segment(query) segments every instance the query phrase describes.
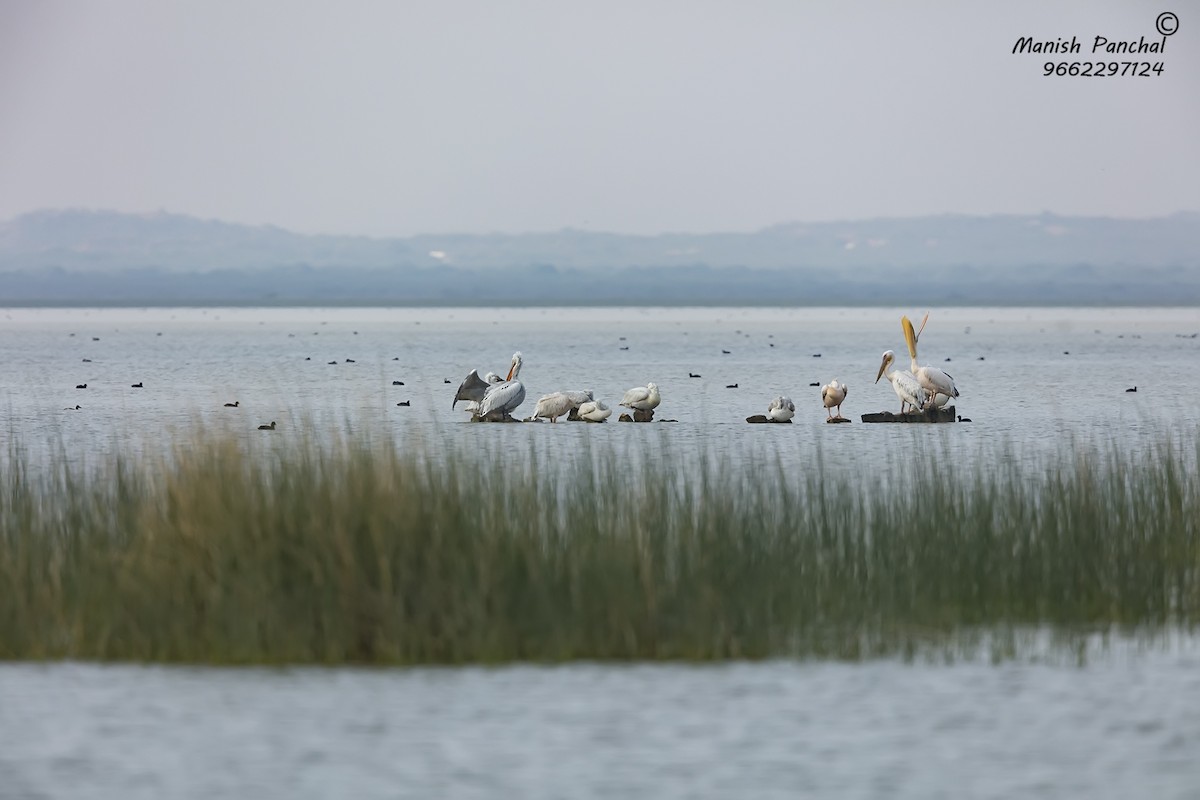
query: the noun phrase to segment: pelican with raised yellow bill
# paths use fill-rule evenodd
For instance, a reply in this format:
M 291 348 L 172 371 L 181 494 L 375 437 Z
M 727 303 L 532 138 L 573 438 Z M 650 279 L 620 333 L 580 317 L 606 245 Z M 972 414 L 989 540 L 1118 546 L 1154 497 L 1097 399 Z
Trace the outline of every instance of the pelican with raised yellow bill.
M 912 323 L 907 316 L 902 316 L 901 322 L 911 359 L 911 372 L 929 396 L 930 405 L 936 405 L 937 395 L 945 395 L 947 399 L 956 398 L 960 395 L 953 378 L 943 370 L 929 365 L 919 366 L 917 358 L 917 344 L 919 332 L 914 331 Z M 922 321 L 921 330 L 922 332 L 929 316 L 928 312 Z
M 905 405 L 911 406 L 915 409 L 923 408 L 928 401 L 928 394 L 911 372 L 895 370 L 887 373 L 887 368 L 895 361 L 895 355 L 893 351 L 889 350 L 883 353 L 882 360 L 875 380 L 876 384 L 881 377 L 886 377 L 889 381 L 901 402 L 901 414 L 905 413 Z

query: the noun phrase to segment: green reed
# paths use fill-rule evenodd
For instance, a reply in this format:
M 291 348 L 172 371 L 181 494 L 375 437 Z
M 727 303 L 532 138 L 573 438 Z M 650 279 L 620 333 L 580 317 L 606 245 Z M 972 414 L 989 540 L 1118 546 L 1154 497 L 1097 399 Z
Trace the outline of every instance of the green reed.
M 1065 454 L 1032 474 L 1015 466 L 930 472 L 897 463 L 891 490 L 776 463 L 761 472 L 732 473 L 715 453 L 701 458 L 693 470 L 633 472 L 617 452 L 593 452 L 563 467 L 535 449 L 483 452 L 411 442 L 283 440 L 252 447 L 200 432 L 167 457 L 35 475 L 27 455 L 12 446 L 0 482 L 0 659 L 82 659 L 233 663 L 451 663 L 598 659 L 853 658 L 911 653 L 920 646 L 988 636 L 1002 642 L 1029 628 L 1058 632 L 1187 630 L 1200 621 L 1200 514 L 1193 444 L 1158 443 L 1136 454 L 1101 448 Z

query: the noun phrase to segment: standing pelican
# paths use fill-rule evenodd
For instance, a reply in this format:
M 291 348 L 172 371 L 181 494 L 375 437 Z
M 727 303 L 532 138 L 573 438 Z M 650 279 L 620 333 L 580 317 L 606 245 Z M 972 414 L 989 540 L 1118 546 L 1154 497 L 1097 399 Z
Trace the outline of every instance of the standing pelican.
M 919 333 L 914 332 L 913 325 L 907 316 L 902 316 L 901 322 L 911 359 L 911 372 L 929 396 L 930 405 L 935 405 L 938 395 L 944 395 L 948 398 L 956 398 L 960 395 L 953 379 L 950 375 L 939 368 L 928 366 L 919 366 L 917 358 L 917 344 Z M 928 314 L 926 314 L 921 327 L 922 332 L 928 318 Z
M 480 401 L 478 414 L 481 419 L 486 419 L 498 411 L 501 418 L 508 417 L 525 400 L 526 390 L 522 383 L 517 379 L 523 361 L 521 352 L 515 352 L 512 358 L 510 369 L 504 381 L 490 385 Z
M 832 414 L 831 409 L 836 407 L 838 411 L 838 417 L 842 417 L 840 407 L 844 401 L 848 393 L 848 389 L 845 384 L 841 383 L 836 379 L 821 388 L 821 394 L 824 407 L 827 409 L 827 416 L 832 418 Z
M 652 410 L 660 404 L 661 398 L 656 383 L 650 382 L 644 387 L 635 387 L 626 391 L 620 405 L 637 410 Z
M 795 412 L 795 407 L 793 401 L 789 398 L 785 396 L 777 396 L 770 402 L 767 413 L 767 418 L 773 421 L 780 422 L 785 422 L 791 420 Z
M 569 394 L 565 392 L 555 392 L 541 397 L 537 402 L 534 415 L 530 419 L 547 418 L 553 423 L 561 416 L 568 414 L 576 405 Z
M 588 401 L 579 406 L 578 413 L 580 419 L 590 422 L 603 422 L 610 416 L 612 412 L 606 404 L 601 401 Z
M 896 394 L 901 401 L 901 414 L 905 413 L 905 405 L 910 405 L 915 409 L 923 407 L 928 399 L 927 392 L 910 372 L 904 371 L 898 371 L 886 372 L 887 368 L 894 362 L 895 356 L 894 351 L 888 350 L 883 353 L 882 360 L 875 382 L 877 383 L 880 377 L 886 377 L 891 383 Z

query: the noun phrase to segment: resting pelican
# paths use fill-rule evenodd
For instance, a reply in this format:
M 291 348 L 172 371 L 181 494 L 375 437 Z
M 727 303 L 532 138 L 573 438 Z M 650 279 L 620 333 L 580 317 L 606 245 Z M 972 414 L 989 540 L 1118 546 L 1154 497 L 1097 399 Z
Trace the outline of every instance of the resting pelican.
M 579 407 L 578 412 L 580 419 L 590 422 L 604 422 L 612 413 L 608 406 L 601 401 L 589 401 L 584 403 Z
M 508 417 L 524 401 L 526 393 L 524 386 L 517 378 L 523 362 L 521 352 L 515 352 L 512 358 L 510 369 L 504 381 L 493 384 L 487 388 L 479 404 L 478 414 L 481 419 L 485 419 L 495 412 L 500 412 L 500 417 Z
M 626 391 L 619 405 L 638 410 L 652 410 L 660 404 L 661 398 L 656 383 L 650 382 L 644 387 L 635 387 Z
M 795 411 L 795 407 L 793 401 L 789 398 L 785 396 L 777 396 L 770 402 L 766 416 L 773 421 L 784 422 L 793 418 Z
M 912 323 L 906 316 L 902 316 L 901 322 L 911 359 L 911 372 L 928 394 L 932 405 L 936 405 L 938 395 L 944 395 L 948 398 L 939 407 L 943 406 L 951 398 L 957 398 L 959 394 L 953 379 L 949 374 L 938 368 L 930 366 L 919 366 L 917 358 L 917 344 L 919 333 L 914 331 Z M 921 327 L 922 332 L 928 318 L 929 314 L 926 314 Z
M 547 418 L 553 423 L 561 416 L 568 414 L 576 405 L 567 392 L 555 392 L 541 397 L 537 402 L 534 414 L 530 419 Z
M 927 403 L 928 396 L 925 390 L 911 373 L 906 371 L 898 371 L 886 372 L 887 368 L 894 362 L 895 356 L 894 351 L 888 350 L 883 353 L 882 360 L 875 382 L 877 383 L 880 377 L 886 377 L 892 384 L 894 390 L 901 401 L 901 415 L 905 410 L 905 405 L 911 405 L 914 409 L 922 407 Z
M 836 379 L 833 379 L 830 384 L 823 386 L 821 390 L 822 401 L 827 410 L 827 416 L 832 417 L 831 409 L 836 407 L 838 411 L 838 417 L 841 417 L 840 406 L 844 401 L 848 393 L 848 389 L 845 384 L 841 383 Z

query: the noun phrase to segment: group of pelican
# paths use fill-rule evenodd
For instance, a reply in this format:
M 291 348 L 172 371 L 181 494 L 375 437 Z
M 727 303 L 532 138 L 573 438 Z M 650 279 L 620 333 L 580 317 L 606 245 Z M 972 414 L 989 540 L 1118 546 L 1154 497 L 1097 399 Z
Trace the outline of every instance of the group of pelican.
M 526 391 L 518 376 L 523 362 L 522 354 L 518 351 L 512 357 L 510 368 L 505 378 L 491 372 L 481 378 L 477 370 L 472 370 L 459 387 L 452 404 L 453 409 L 459 401 L 467 401 L 466 409 L 482 421 L 512 420 L 512 413 L 525 401 Z M 552 423 L 563 417 L 591 422 L 604 422 L 613 412 L 603 401 L 595 399 L 593 390 L 566 390 L 543 395 L 537 402 L 534 413 L 528 421 L 547 419 Z M 661 400 L 657 385 L 651 381 L 647 386 L 628 389 L 620 405 L 636 410 L 652 410 L 658 406 Z
M 940 368 L 918 365 L 917 342 L 929 318 L 927 312 L 919 330 L 915 331 L 911 322 L 907 316 L 902 316 L 901 323 L 911 361 L 911 371 L 888 370 L 896 358 L 892 350 L 884 351 L 875 382 L 884 376 L 888 379 L 901 402 L 901 414 L 908 408 L 915 410 L 925 410 L 943 407 L 950 399 L 959 397 L 959 392 L 952 377 Z
M 907 316 L 902 316 L 901 325 L 911 359 L 911 370 L 889 370 L 896 358 L 892 350 L 884 351 L 875 382 L 886 376 L 901 403 L 901 412 L 939 408 L 960 395 L 953 378 L 943 370 L 929 365 L 919 366 L 917 351 L 919 337 L 929 319 L 928 312 L 922 321 L 920 329 L 916 331 Z M 472 370 L 459 387 L 451 407 L 466 400 L 466 407 L 476 418 L 486 421 L 512 420 L 512 414 L 526 399 L 526 389 L 518 378 L 523 362 L 521 352 L 512 355 L 509 371 L 503 379 L 493 371 L 480 378 L 478 370 Z M 541 396 L 529 421 L 546 419 L 553 423 L 561 417 L 603 423 L 613 412 L 603 401 L 595 399 L 593 390 L 564 390 Z M 620 405 L 635 411 L 652 411 L 662 402 L 658 386 L 650 381 L 646 386 L 631 388 L 625 392 Z M 831 419 L 841 420 L 841 406 L 848 394 L 847 385 L 835 379 L 821 388 L 822 403 Z M 795 414 L 795 405 L 789 397 L 780 395 L 770 401 L 766 417 L 773 421 L 783 422 L 791 420 Z

